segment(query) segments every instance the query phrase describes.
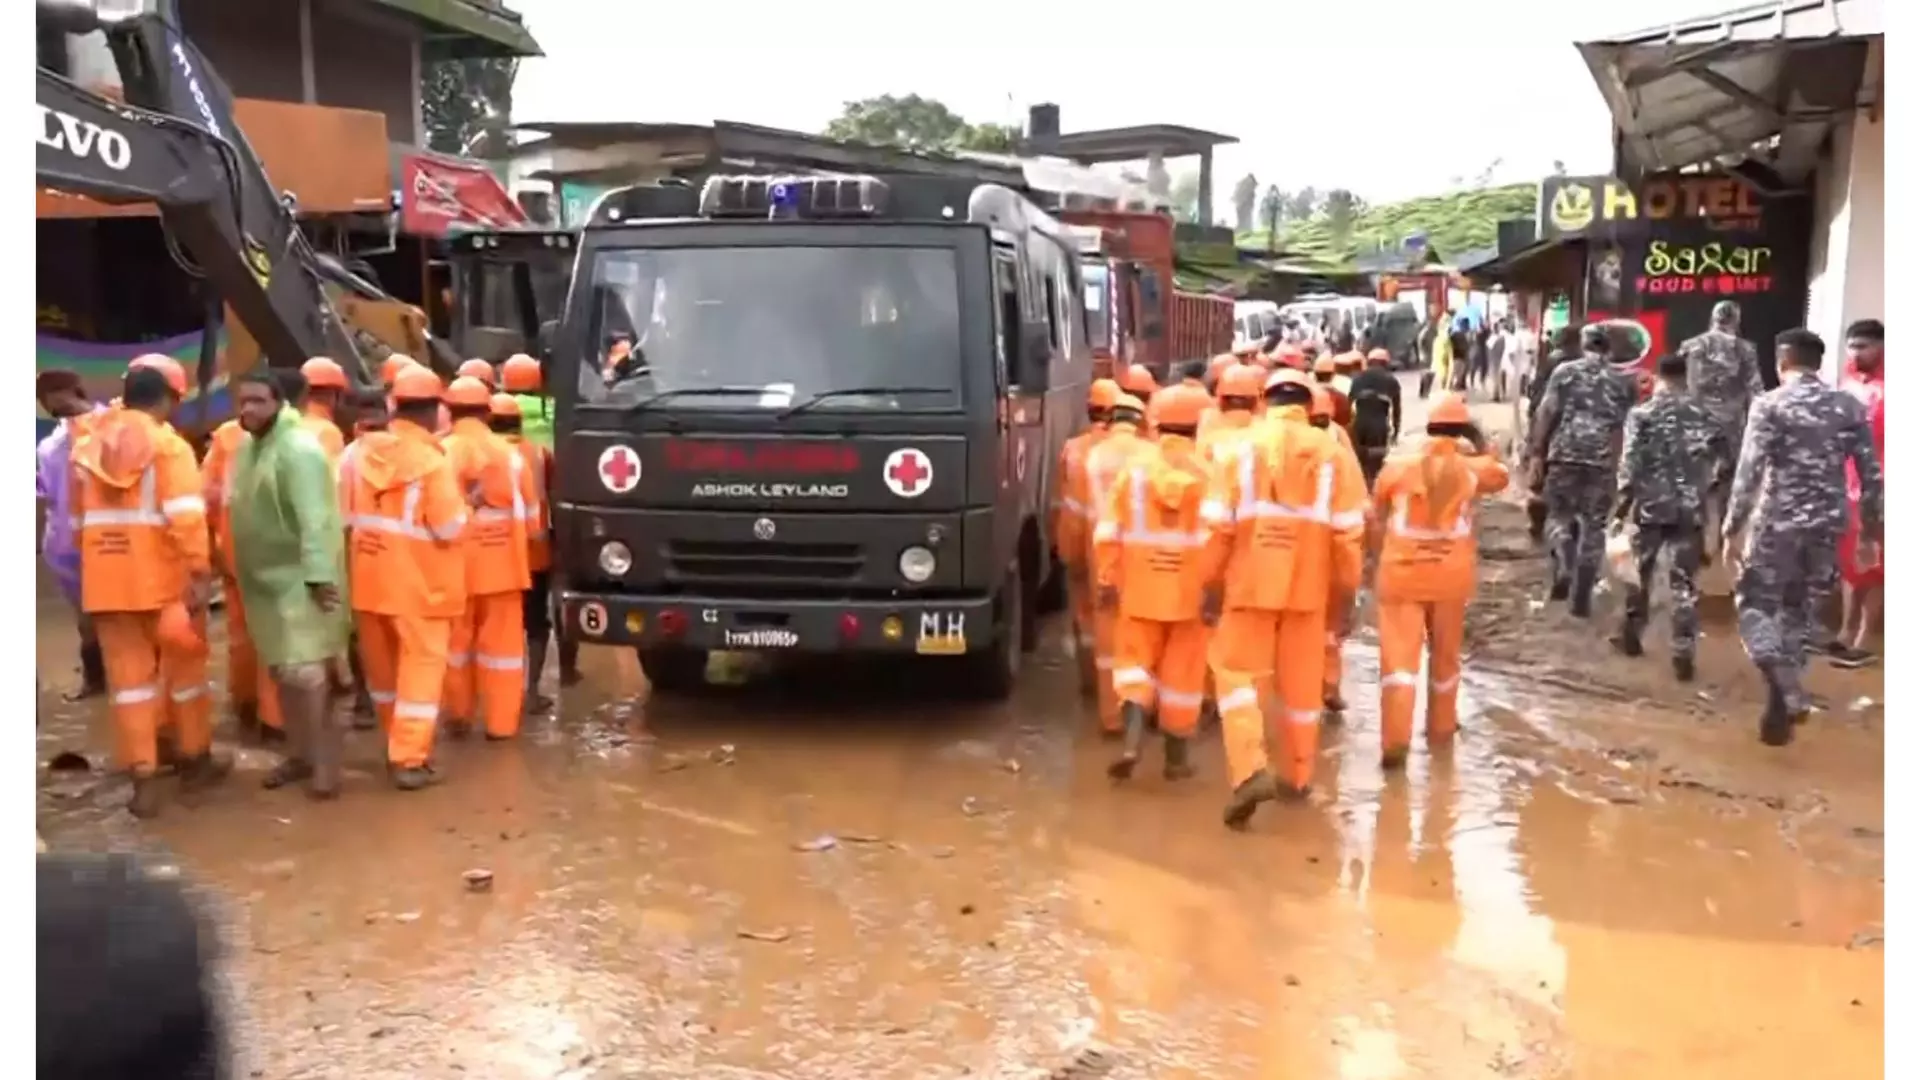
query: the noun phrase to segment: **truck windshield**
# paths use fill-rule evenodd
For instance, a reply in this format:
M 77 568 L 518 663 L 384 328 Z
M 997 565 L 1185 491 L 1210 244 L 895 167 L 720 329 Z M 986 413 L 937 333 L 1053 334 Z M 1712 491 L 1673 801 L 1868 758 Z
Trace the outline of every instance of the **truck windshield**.
M 961 332 L 955 252 L 948 249 L 868 246 L 829 247 L 768 246 L 612 250 L 596 255 L 592 269 L 591 354 L 576 376 L 580 401 L 585 404 L 630 407 L 671 392 L 673 409 L 786 409 L 825 394 L 818 411 L 874 409 L 928 411 L 960 406 Z
M 1083 262 L 1081 268 L 1084 287 L 1084 305 L 1086 310 L 1090 347 L 1097 349 L 1110 348 L 1110 314 L 1108 301 L 1109 268 L 1102 262 L 1089 260 Z

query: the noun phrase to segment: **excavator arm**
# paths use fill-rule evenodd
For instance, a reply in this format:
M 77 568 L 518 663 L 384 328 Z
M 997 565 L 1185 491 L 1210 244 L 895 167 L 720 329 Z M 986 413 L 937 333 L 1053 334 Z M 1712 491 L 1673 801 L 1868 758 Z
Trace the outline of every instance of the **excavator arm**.
M 206 61 L 179 30 L 172 0 L 161 0 L 158 11 L 103 25 L 90 7 L 37 0 L 37 18 L 73 35 L 103 30 L 122 81 L 126 103 L 104 97 L 43 66 L 38 72 L 37 174 L 40 185 L 110 203 L 154 202 L 165 228 L 260 345 L 272 366 L 296 368 L 316 354 L 333 357 L 360 383 L 372 381 L 363 355 L 324 293 L 318 257 L 299 230 L 289 200 L 278 195 L 233 118 L 232 97 Z

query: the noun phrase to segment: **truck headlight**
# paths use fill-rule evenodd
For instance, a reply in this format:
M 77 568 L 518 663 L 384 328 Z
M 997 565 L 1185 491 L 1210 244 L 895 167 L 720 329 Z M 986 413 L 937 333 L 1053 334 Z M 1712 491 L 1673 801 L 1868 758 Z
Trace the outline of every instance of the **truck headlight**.
M 632 567 L 632 553 L 625 543 L 615 541 L 604 544 L 599 552 L 598 561 L 600 569 L 609 576 L 624 577 Z
M 933 575 L 936 565 L 936 558 L 929 549 L 919 546 L 911 546 L 901 552 L 898 563 L 899 572 L 906 581 L 916 584 L 924 583 Z

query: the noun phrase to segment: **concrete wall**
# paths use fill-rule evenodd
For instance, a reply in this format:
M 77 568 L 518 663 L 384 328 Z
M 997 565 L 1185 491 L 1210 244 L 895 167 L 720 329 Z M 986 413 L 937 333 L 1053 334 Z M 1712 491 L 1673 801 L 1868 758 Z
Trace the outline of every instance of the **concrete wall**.
M 213 64 L 236 96 L 370 110 L 386 115 L 390 139 L 396 142 L 419 142 L 419 43 L 417 33 L 406 23 L 361 0 L 180 0 L 181 21 L 189 37 Z
M 1860 318 L 1886 318 L 1884 271 L 1885 254 L 1884 117 L 1878 109 L 1858 111 L 1836 128 L 1830 153 L 1823 157 L 1815 175 L 1815 216 L 1807 318 L 1807 326 L 1828 342 L 1830 358 L 1839 356 L 1846 325 Z M 1878 86 L 1881 66 L 1878 41 L 1868 63 L 1867 85 Z M 1840 367 L 1836 362 L 1826 369 L 1831 379 Z

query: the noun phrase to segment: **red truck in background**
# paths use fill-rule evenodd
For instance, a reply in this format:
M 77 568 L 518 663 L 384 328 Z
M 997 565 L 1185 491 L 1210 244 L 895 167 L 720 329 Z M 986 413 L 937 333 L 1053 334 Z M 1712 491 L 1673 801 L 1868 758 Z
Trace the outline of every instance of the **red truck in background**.
M 1169 215 L 1151 212 L 1083 209 L 1062 211 L 1058 216 L 1078 237 L 1096 377 L 1109 377 L 1116 366 L 1143 363 L 1164 383 L 1170 368 L 1183 361 L 1208 358 L 1231 349 L 1233 337 L 1233 302 L 1228 298 L 1182 291 L 1174 287 L 1174 222 Z

